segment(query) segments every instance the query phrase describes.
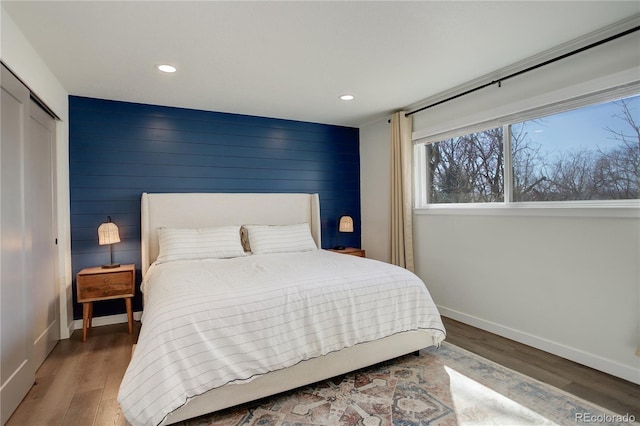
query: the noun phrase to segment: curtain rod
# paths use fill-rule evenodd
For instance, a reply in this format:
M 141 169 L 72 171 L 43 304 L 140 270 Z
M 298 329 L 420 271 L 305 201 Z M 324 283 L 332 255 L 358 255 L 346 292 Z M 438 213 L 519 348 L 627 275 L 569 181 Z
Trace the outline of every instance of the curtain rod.
M 466 95 L 477 91 L 492 85 L 497 84 L 501 88 L 501 82 L 550 64 L 606 43 L 640 30 L 640 26 L 635 27 L 624 31 L 588 45 L 558 56 L 538 64 L 529 67 L 500 78 L 465 91 L 429 105 L 420 108 L 405 114 L 406 117 Z

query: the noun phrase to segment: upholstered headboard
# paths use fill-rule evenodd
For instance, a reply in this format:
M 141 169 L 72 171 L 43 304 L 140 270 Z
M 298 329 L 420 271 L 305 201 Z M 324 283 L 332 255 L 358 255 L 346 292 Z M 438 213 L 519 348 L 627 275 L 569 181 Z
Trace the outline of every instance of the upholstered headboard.
M 267 225 L 282 225 L 309 222 L 312 235 L 318 247 L 321 248 L 321 229 L 319 199 L 318 194 L 254 193 L 173 193 L 151 194 L 143 193 L 141 202 L 142 272 L 144 277 L 148 268 L 157 258 L 159 251 L 157 230 L 162 227 L 192 228 L 250 224 Z

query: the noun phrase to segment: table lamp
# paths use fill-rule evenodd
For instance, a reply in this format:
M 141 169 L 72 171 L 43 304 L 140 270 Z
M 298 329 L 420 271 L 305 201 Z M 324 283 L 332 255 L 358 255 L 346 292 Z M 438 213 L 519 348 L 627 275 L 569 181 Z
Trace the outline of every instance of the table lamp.
M 349 216 L 342 216 L 339 221 L 338 232 L 342 232 L 346 233 L 354 232 L 353 219 Z M 339 245 L 339 233 L 337 234 L 335 250 L 344 250 L 346 247 Z
M 99 245 L 110 245 L 110 264 L 102 265 L 102 268 L 115 268 L 121 265 L 113 262 L 113 244 L 120 242 L 119 232 L 116 224 L 111 221 L 111 217 L 109 215 L 107 218 L 107 222 L 100 225 L 98 229 Z

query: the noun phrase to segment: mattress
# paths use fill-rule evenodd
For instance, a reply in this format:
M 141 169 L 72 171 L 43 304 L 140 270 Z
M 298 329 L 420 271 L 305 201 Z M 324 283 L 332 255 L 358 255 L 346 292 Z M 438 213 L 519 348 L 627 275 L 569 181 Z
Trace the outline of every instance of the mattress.
M 410 330 L 429 330 L 436 344 L 444 339 L 445 333 L 438 311 L 424 283 L 415 275 L 405 269 L 377 261 L 320 250 L 308 252 L 256 255 L 226 259 L 178 261 L 151 265 L 142 284 L 145 300 L 141 331 L 137 347 L 123 380 L 118 397 L 125 416 L 134 425 L 158 425 L 170 413 L 185 404 L 189 399 L 226 384 L 250 381 L 269 372 L 280 370 L 329 353 Z

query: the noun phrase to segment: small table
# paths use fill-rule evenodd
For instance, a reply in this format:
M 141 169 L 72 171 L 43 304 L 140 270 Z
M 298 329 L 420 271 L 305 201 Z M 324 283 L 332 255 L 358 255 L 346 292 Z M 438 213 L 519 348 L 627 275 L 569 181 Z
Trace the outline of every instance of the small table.
M 366 251 L 363 249 L 350 247 L 346 247 L 346 248 L 340 250 L 338 249 L 329 249 L 329 252 L 330 251 L 343 254 L 351 255 L 361 257 L 366 257 Z
M 83 327 L 82 342 L 86 341 L 87 330 L 90 330 L 92 326 L 93 302 L 113 299 L 124 298 L 127 312 L 129 333 L 133 334 L 133 323 L 132 300 L 135 294 L 135 264 L 129 264 L 114 268 L 107 268 L 95 267 L 82 269 L 76 276 L 77 298 L 78 302 L 83 304 Z

